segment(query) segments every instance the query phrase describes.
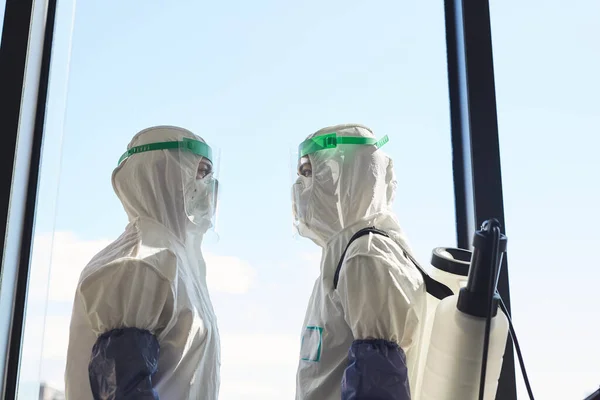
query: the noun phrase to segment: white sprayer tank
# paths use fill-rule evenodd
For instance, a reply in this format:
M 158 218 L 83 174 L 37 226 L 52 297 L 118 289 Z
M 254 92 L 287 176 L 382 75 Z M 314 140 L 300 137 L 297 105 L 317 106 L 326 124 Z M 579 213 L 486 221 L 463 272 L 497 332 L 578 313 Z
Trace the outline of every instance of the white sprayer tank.
M 439 247 L 432 250 L 431 266 L 427 271 L 431 278 L 445 285 L 452 290 L 453 294 L 458 294 L 459 290 L 466 285 L 469 270 L 471 255 L 471 251 L 460 249 Z M 420 400 L 421 384 L 425 367 L 431 334 L 436 310 L 440 302 L 437 298 L 427 293 L 427 311 L 424 323 L 420 345 L 420 351 L 416 386 L 410 389 L 414 400 Z
M 509 329 L 508 319 L 500 309 L 500 300 L 496 293 L 497 278 L 500 268 L 502 257 L 506 250 L 507 238 L 500 231 L 500 224 L 495 218 L 483 223 L 481 229 L 475 232 L 467 283 L 457 293 L 442 300 L 436 308 L 425 365 L 420 383 L 419 400 L 479 400 L 486 323 L 489 317 L 490 326 L 483 400 L 495 400 Z
M 458 295 L 453 295 L 441 301 L 436 311 L 422 384 L 420 396 L 420 400 L 477 400 L 479 395 L 479 389 L 483 352 L 483 347 L 486 319 L 465 314 L 457 309 L 457 303 Z M 495 400 L 509 328 L 508 318 L 499 309 L 497 314 L 491 321 L 490 339 L 489 344 L 484 400 Z

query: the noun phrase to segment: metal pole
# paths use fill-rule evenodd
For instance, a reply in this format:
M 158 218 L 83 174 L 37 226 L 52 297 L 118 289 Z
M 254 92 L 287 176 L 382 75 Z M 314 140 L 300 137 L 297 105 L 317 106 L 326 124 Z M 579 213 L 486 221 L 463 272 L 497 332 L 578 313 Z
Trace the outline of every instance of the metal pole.
M 457 239 L 459 247 L 470 248 L 474 230 L 487 219 L 496 218 L 505 227 L 495 88 L 489 4 L 489 0 L 445 0 L 448 68 L 455 189 L 455 198 L 457 222 Z M 512 342 L 508 340 L 496 398 L 503 400 L 516 400 L 515 362 Z M 498 290 L 510 312 L 510 300 L 507 257 L 504 257 L 498 285 Z

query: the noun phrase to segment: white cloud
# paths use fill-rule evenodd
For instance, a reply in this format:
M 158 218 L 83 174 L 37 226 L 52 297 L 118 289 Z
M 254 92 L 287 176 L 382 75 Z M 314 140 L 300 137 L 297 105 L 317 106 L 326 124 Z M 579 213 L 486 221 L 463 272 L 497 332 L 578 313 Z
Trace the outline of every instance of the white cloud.
M 27 316 L 21 364 L 19 390 L 20 398 L 30 398 L 24 395 L 32 386 L 37 386 L 39 381 L 45 382 L 58 389 L 63 390 L 62 378 L 66 364 L 70 316 L 49 316 L 37 315 L 35 316 Z M 50 371 L 40 366 L 41 361 L 43 365 L 49 363 L 53 367 Z
M 224 334 L 221 338 L 221 349 L 222 356 L 220 400 L 235 400 L 241 398 L 251 400 L 276 400 L 293 398 L 295 389 L 295 379 L 299 353 L 300 343 L 299 337 L 295 335 L 275 334 Z
M 53 237 L 52 233 L 37 234 L 35 238 L 32 257 L 30 287 L 29 291 L 30 301 L 43 301 L 47 292 L 49 301 L 72 301 L 80 274 L 82 270 L 95 254 L 111 242 L 110 240 L 83 240 L 77 237 L 74 233 L 57 231 Z M 49 276 L 47 270 L 50 266 Z
M 54 238 L 48 297 L 52 301 L 72 301 L 76 289 L 80 274 L 83 269 L 95 254 L 112 242 L 111 240 L 83 240 L 79 238 L 72 232 L 56 232 Z
M 311 252 L 306 252 L 301 255 L 301 257 L 304 261 L 309 262 L 312 266 L 317 265 L 315 266 L 319 266 L 321 262 L 322 253 L 317 251 L 313 251 Z
M 44 340 L 43 359 L 63 360 L 66 357 L 68 345 L 70 320 L 70 316 L 47 316 L 46 319 L 44 334 Z
M 39 365 L 42 355 L 42 343 L 44 332 L 44 319 L 43 315 L 37 315 L 35 316 L 26 316 L 25 327 L 23 335 L 24 346 L 22 347 L 20 380 L 23 381 L 34 382 L 38 379 L 39 373 L 39 368 L 35 368 Z
M 298 336 L 293 335 L 271 334 L 243 334 L 225 334 L 221 336 L 222 360 L 222 364 L 224 368 L 246 367 L 253 368 L 269 366 L 288 367 L 294 367 L 297 365 L 300 346 L 300 340 Z
M 268 396 L 273 397 L 279 394 L 279 392 L 274 386 L 276 385 L 258 384 L 254 381 L 236 381 L 236 385 L 223 385 L 220 391 L 220 398 L 230 398 L 234 399 L 245 398 L 249 398 L 246 396 L 254 396 L 257 398 L 264 398 L 264 396 Z M 222 375 L 222 381 L 225 381 L 226 377 Z
M 54 234 L 54 239 L 51 233 L 47 233 L 36 235 L 33 249 L 30 285 L 30 302 L 43 302 L 47 292 L 49 301 L 72 301 L 81 271 L 94 255 L 111 243 L 111 240 L 83 240 L 71 232 L 59 231 Z M 205 254 L 207 262 L 207 278 L 210 289 L 217 292 L 236 294 L 246 293 L 254 282 L 256 271 L 246 261 L 233 257 Z M 49 277 L 47 271 L 50 266 Z
M 245 261 L 236 257 L 223 256 L 211 254 L 204 254 L 207 265 L 207 283 L 210 290 L 217 292 L 233 294 L 242 294 L 247 293 L 253 284 L 256 277 L 256 270 Z

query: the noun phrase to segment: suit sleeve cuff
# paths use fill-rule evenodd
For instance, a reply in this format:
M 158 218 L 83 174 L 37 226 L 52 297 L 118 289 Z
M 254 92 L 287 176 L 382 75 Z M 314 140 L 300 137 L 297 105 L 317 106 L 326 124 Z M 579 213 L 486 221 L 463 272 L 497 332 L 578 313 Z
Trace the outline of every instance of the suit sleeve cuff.
M 124 328 L 111 330 L 101 335 L 93 346 L 91 358 L 88 369 L 91 388 L 95 400 L 105 399 L 152 400 L 159 400 L 158 394 L 153 388 L 152 378 L 158 369 L 159 342 L 151 332 L 135 328 Z
M 380 339 L 374 340 L 358 340 L 353 342 L 349 351 L 348 360 L 348 365 L 345 371 L 342 382 L 342 400 L 364 400 L 369 399 L 392 400 L 411 400 L 405 353 L 396 343 Z

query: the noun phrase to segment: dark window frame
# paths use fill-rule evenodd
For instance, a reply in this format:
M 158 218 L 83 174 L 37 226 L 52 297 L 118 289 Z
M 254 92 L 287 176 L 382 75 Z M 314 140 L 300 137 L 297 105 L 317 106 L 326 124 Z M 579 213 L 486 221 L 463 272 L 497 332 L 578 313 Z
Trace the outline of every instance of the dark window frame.
M 456 217 L 457 247 L 468 249 L 472 247 L 471 243 L 475 228 L 490 218 L 498 218 L 506 234 L 504 210 L 494 72 L 489 0 L 445 0 L 447 59 L 450 106 Z M 496 399 L 517 400 L 514 353 L 512 341 L 508 339 Z M 511 308 L 507 257 L 504 257 L 497 288 L 510 314 Z
M 0 267 L 0 365 L 0 397 L 4 399 L 16 399 L 17 392 L 27 293 L 40 167 L 49 79 L 51 56 L 57 0 L 23 0 L 6 2 L 0 49 L 0 96 L 2 103 L 0 110 L 0 121 L 2 128 L 3 144 L 0 148 L 0 185 L 2 189 L 0 197 L 0 222 L 5 228 L 0 236 L 2 247 L 2 263 Z

